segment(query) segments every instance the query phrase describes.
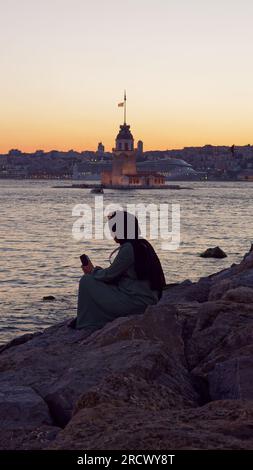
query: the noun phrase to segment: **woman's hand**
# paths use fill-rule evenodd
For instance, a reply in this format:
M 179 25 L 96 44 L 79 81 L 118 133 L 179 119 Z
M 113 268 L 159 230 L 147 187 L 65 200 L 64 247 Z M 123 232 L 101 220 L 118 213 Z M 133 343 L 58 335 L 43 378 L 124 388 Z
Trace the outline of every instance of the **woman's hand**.
M 93 271 L 94 267 L 92 263 L 91 262 L 90 260 L 88 264 L 89 265 L 84 266 L 83 264 L 81 267 L 84 273 L 85 274 L 89 274 Z

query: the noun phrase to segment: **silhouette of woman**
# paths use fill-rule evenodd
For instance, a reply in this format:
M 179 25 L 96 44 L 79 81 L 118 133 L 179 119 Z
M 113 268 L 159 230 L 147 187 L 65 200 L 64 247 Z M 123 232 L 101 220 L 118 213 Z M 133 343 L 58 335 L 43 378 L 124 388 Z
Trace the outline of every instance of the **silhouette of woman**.
M 90 331 L 96 330 L 118 317 L 144 313 L 147 306 L 156 304 L 162 296 L 162 291 L 165 284 L 165 277 L 158 257 L 150 243 L 146 240 L 140 237 L 140 231 L 137 218 L 126 211 L 118 211 L 109 216 L 108 221 L 111 233 L 115 241 L 120 246 L 111 255 L 118 253 L 109 267 L 103 269 L 99 267 L 94 267 L 91 262 L 86 266 L 82 266 L 84 273 L 80 281 L 79 287 L 77 317 L 75 325 L 77 329 L 86 328 Z

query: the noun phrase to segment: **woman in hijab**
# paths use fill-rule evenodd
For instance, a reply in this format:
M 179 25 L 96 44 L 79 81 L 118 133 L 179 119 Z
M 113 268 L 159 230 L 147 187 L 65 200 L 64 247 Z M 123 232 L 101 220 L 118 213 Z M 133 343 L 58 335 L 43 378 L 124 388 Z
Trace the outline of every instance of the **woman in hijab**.
M 137 218 L 126 211 L 116 211 L 108 219 L 110 230 L 115 241 L 120 247 L 113 251 L 110 258 L 117 253 L 116 257 L 109 267 L 103 269 L 99 267 L 94 267 L 90 260 L 87 266 L 82 266 L 84 274 L 80 281 L 79 287 L 77 317 L 75 324 L 76 329 L 85 328 L 91 332 L 101 328 L 108 322 L 112 321 L 118 317 L 144 313 L 147 306 L 156 304 L 162 296 L 162 291 L 165 285 L 165 277 L 158 257 L 150 243 L 141 237 Z

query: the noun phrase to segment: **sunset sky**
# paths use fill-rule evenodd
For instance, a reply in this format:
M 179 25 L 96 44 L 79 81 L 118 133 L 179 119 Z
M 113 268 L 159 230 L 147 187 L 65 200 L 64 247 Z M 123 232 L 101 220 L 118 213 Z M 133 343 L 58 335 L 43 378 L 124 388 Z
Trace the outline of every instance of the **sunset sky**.
M 126 87 L 128 98 L 128 118 L 135 140 L 142 139 L 146 149 L 162 149 L 209 144 L 241 145 L 253 142 L 253 0 L 0 0 L 0 152 L 5 152 L 12 148 L 19 148 L 25 152 L 40 149 L 78 150 L 95 149 L 99 141 L 103 142 L 107 150 L 111 150 L 119 124 L 122 120 L 122 109 L 117 107 Z

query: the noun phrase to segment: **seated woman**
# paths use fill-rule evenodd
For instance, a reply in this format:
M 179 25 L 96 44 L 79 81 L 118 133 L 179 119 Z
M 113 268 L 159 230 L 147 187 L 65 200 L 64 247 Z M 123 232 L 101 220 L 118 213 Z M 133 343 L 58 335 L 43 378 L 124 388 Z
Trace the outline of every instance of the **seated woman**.
M 144 313 L 147 306 L 156 304 L 162 295 L 162 290 L 165 285 L 164 274 L 159 259 L 154 250 L 148 241 L 139 237 L 140 231 L 136 217 L 124 211 L 116 211 L 109 219 L 109 226 L 114 239 L 120 246 L 109 256 L 117 252 L 117 256 L 108 268 L 94 267 L 90 260 L 88 266 L 81 266 L 85 274 L 80 281 L 79 288 L 77 317 L 75 325 L 77 329 L 85 328 L 91 332 L 101 328 L 107 323 L 118 317 Z

